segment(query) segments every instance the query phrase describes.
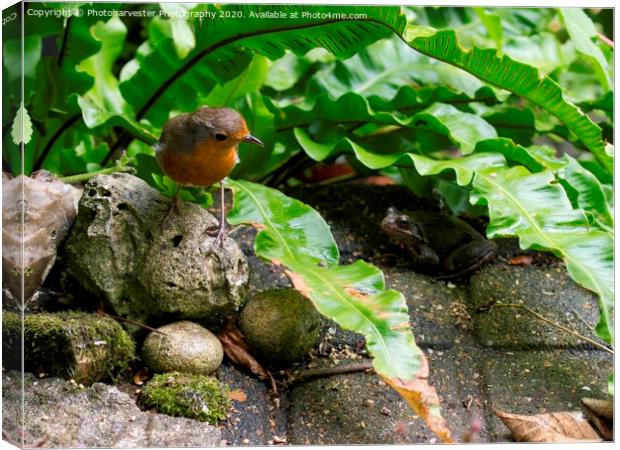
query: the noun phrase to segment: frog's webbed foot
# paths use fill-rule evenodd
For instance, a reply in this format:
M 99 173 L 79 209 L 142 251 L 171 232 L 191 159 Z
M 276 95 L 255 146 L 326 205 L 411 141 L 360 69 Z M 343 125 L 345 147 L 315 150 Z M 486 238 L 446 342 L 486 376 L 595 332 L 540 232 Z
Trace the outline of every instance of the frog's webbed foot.
M 472 241 L 465 245 L 455 250 L 446 257 L 443 263 L 446 273 L 450 275 L 441 278 L 453 277 L 474 271 L 482 267 L 495 257 L 497 249 L 497 244 L 491 240 L 480 239 Z

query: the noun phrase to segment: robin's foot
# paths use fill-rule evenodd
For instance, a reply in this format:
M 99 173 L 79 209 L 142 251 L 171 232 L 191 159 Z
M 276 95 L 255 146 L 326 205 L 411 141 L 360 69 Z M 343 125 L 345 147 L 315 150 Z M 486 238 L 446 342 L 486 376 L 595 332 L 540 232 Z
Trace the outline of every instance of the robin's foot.
M 178 196 L 175 196 L 172 200 L 169 208 L 166 214 L 163 218 L 160 224 L 160 228 L 163 229 L 165 224 L 174 212 L 174 214 L 179 214 L 180 212 L 180 201 Z
M 213 228 L 207 229 L 204 233 L 210 236 L 215 236 L 215 239 L 208 250 L 207 255 L 212 254 L 218 244 L 221 247 L 223 247 L 224 239 L 226 237 L 226 233 L 225 224 L 223 223 L 217 229 Z

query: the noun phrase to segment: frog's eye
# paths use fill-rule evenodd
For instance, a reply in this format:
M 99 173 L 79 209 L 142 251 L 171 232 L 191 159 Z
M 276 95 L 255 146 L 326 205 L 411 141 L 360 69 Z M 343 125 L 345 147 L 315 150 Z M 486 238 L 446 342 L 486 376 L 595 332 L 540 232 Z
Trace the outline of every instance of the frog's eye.
M 398 217 L 397 221 L 396 221 L 398 226 L 402 228 L 406 228 L 409 227 L 410 224 L 409 217 L 405 215 L 402 215 Z

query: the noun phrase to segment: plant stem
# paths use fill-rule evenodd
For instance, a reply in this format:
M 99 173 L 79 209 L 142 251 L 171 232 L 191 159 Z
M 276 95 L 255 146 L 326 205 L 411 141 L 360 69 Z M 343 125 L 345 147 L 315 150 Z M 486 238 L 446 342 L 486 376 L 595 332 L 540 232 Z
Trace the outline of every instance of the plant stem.
M 98 175 L 105 174 L 109 174 L 119 172 L 129 172 L 134 170 L 132 167 L 124 165 L 118 165 L 103 169 L 93 172 L 80 174 L 64 177 L 59 178 L 59 180 L 65 183 L 70 184 L 78 183 L 86 181 Z
M 546 318 L 535 311 L 523 305 L 519 304 L 509 303 L 504 303 L 498 302 L 491 305 L 489 309 L 496 307 L 507 307 L 512 308 L 521 309 L 527 312 L 542 321 L 592 345 L 597 348 L 613 355 L 615 351 L 598 342 L 584 336 L 574 331 L 569 329 L 558 323 L 552 321 Z
M 606 44 L 612 48 L 614 48 L 614 42 L 602 33 L 598 32 L 597 34 L 599 38 L 602 42 Z

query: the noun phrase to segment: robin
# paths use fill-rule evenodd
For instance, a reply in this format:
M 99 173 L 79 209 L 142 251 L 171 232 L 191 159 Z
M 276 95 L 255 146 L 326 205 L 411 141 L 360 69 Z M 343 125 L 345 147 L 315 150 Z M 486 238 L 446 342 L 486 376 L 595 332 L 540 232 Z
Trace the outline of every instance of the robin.
M 182 186 L 207 187 L 220 181 L 221 205 L 220 226 L 212 248 L 221 241 L 225 233 L 224 181 L 238 162 L 237 150 L 239 143 L 244 142 L 263 146 L 262 142 L 250 133 L 243 117 L 237 111 L 227 108 L 214 108 L 204 107 L 192 113 L 178 115 L 165 122 L 159 142 L 155 146 L 156 158 L 163 172 L 178 185 L 170 208 L 164 219 L 165 220 L 173 209 L 178 207 L 178 196 Z

